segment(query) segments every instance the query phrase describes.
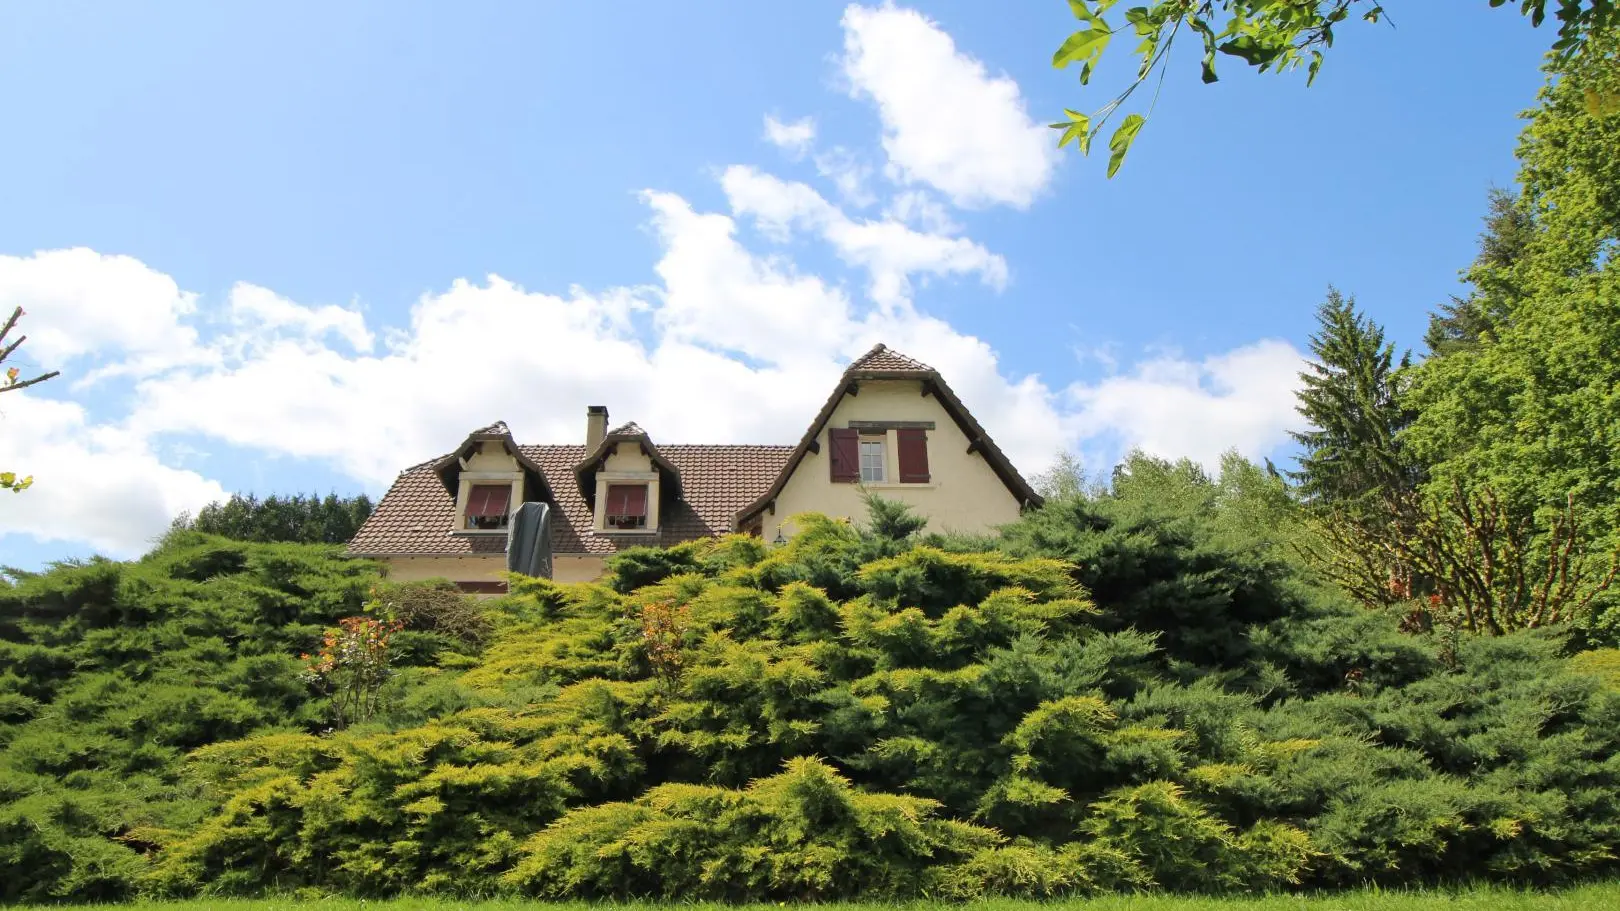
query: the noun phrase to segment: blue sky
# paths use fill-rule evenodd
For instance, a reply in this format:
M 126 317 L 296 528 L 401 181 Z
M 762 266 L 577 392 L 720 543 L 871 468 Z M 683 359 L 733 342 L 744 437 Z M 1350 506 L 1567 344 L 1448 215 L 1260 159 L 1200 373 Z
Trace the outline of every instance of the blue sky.
M 1285 454 L 1291 379 L 1326 285 L 1336 283 L 1410 345 L 1472 254 L 1488 187 L 1512 184 L 1519 113 L 1533 102 L 1548 36 L 1510 11 L 1415 2 L 1392 7 L 1397 26 L 1346 29 L 1316 84 L 1225 67 L 1221 83 L 1200 85 L 1195 54 L 1180 54 L 1125 169 L 1108 182 L 1101 160 L 1053 153 L 1047 124 L 1065 107 L 1097 108 L 1124 75 L 1106 70 L 1086 89 L 1048 60 L 1075 21 L 1057 0 L 997 7 L 969 2 L 860 7 L 837 3 L 573 4 L 549 3 L 9 4 L 0 9 L 0 99 L 9 127 L 0 154 L 0 303 L 28 308 L 29 361 L 65 376 L 0 403 L 0 463 L 34 473 L 36 488 L 0 504 L 0 562 L 20 566 L 95 551 L 131 556 L 176 513 L 229 490 L 382 492 L 395 471 L 449 448 L 469 429 L 502 417 L 523 440 L 561 443 L 583 434 L 583 404 L 601 402 L 670 442 L 794 441 L 845 359 L 879 339 L 937 365 L 1028 473 L 1067 447 L 1100 469 L 1129 445 L 1208 461 L 1230 445 L 1252 456 Z

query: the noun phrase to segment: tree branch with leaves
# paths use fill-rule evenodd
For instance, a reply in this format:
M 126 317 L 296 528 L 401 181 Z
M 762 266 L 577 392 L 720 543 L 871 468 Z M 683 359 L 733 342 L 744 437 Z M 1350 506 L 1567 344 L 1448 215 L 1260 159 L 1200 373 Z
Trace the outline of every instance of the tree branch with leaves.
M 28 379 L 21 379 L 21 370 L 17 366 L 3 367 L 5 361 L 12 357 L 26 340 L 27 335 L 20 335 L 11 341 L 7 340 L 25 313 L 19 305 L 0 328 L 0 393 L 19 391 L 58 376 L 59 371 L 50 371 Z M 14 471 L 0 471 L 0 490 L 20 492 L 30 486 L 33 480 L 31 476 L 18 476 Z
M 1065 40 L 1052 57 L 1054 68 L 1078 67 L 1081 85 L 1088 85 L 1095 70 L 1116 37 L 1137 39 L 1132 52 L 1140 61 L 1134 79 L 1110 101 L 1091 114 L 1065 109 L 1065 120 L 1050 125 L 1061 132 L 1059 148 L 1072 144 L 1088 155 L 1093 139 L 1142 85 L 1157 76 L 1161 88 L 1176 37 L 1187 30 L 1199 36 L 1202 82 L 1218 82 L 1217 63 L 1221 54 L 1234 57 L 1260 72 L 1291 72 L 1305 66 L 1308 85 L 1315 81 L 1340 25 L 1354 19 L 1370 23 L 1390 22 L 1385 3 L 1374 0 L 1156 0 L 1115 13 L 1119 0 L 1068 0 L 1072 13 L 1084 25 Z M 1589 37 L 1618 21 L 1614 0 L 1518 0 L 1519 10 L 1538 28 L 1547 18 L 1549 4 L 1559 25 L 1552 50 L 1556 58 L 1567 61 L 1582 52 Z M 1109 140 L 1108 177 L 1114 176 L 1154 108 L 1151 102 L 1146 113 L 1130 112 L 1120 119 Z M 1506 5 L 1510 0 L 1486 0 L 1491 8 Z

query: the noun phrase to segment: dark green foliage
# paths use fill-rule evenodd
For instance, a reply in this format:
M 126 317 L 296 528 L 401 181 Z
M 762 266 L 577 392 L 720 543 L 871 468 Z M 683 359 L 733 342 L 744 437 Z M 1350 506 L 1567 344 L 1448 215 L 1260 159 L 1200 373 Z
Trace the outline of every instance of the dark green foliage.
M 1535 225 L 1527 207 L 1516 195 L 1494 187 L 1489 193 L 1485 232 L 1481 233 L 1479 253 L 1467 274 L 1474 287 L 1466 296 L 1455 297 L 1431 316 L 1424 342 L 1430 353 L 1437 355 L 1454 353 L 1495 337 L 1511 317 L 1512 305 L 1523 296 L 1515 276 L 1515 267 L 1529 250 L 1535 235 Z
M 1234 891 L 1486 878 L 1528 884 L 1609 873 L 1620 850 L 1620 820 L 1609 797 L 1620 787 L 1620 696 L 1598 674 L 1564 660 L 1558 635 L 1531 633 L 1463 643 L 1442 662 L 1442 642 L 1399 633 L 1396 618 L 1351 608 L 1289 559 L 1289 503 L 1276 477 L 1234 458 L 1216 480 L 1191 467 L 1133 458 L 1108 493 L 1066 496 L 1008 530 L 1006 552 L 948 550 L 811 516 L 788 544 L 767 550 L 747 537 L 622 554 L 602 586 L 525 581 L 497 603 L 487 651 L 419 678 L 386 724 L 320 736 L 277 733 L 206 746 L 193 754 L 187 781 L 218 808 L 189 832 L 164 838 L 145 885 L 156 894 L 244 893 L 305 887 L 362 894 L 510 890 L 545 898 L 815 899 L 1080 895 L 1112 890 Z M 679 673 L 655 668 L 643 623 L 650 605 L 674 623 Z
M 1486 879 L 1525 885 L 1612 874 L 1620 853 L 1620 692 L 1607 651 L 1566 659 L 1563 633 L 1542 631 L 1458 642 L 1399 632 L 1397 617 L 1351 607 L 1292 559 L 1293 508 L 1278 478 L 1233 456 L 1214 479 L 1192 465 L 1132 457 L 1105 491 L 1072 490 L 1008 529 L 998 551 L 806 515 L 785 546 L 741 536 L 621 554 L 600 586 L 517 580 L 507 598 L 475 603 L 436 583 L 380 584 L 365 566 L 317 546 L 247 544 L 188 533 L 139 563 L 64 566 L 1 589 L 0 853 L 6 901 L 311 892 L 358 895 L 511 893 L 535 897 L 769 900 L 1056 897 L 1125 890 L 1229 892 Z M 406 621 L 389 707 L 374 720 L 332 732 L 296 661 L 336 619 L 363 611 Z
M 1309 429 L 1291 434 L 1303 449 L 1295 477 L 1298 495 L 1313 505 L 1344 507 L 1355 517 L 1365 512 L 1384 512 L 1383 502 L 1416 485 L 1419 478 L 1399 444 L 1398 435 L 1412 420 L 1412 414 L 1402 401 L 1400 372 L 1410 365 L 1406 355 L 1396 362 L 1393 345 L 1386 342 L 1382 328 L 1357 311 L 1354 301 L 1332 288 L 1317 312 L 1318 328 L 1309 341 L 1314 360 L 1301 376 L 1298 411 Z
M 350 540 L 373 511 L 373 503 L 365 494 L 340 499 L 335 493 L 325 496 L 296 494 L 288 496 L 272 495 L 262 500 L 253 495 L 233 494 L 227 501 L 210 503 L 199 511 L 196 516 L 182 515 L 173 522 L 174 531 L 193 531 L 245 541 L 326 544 L 342 544 Z
M 160 833 L 189 829 L 213 806 L 180 772 L 185 753 L 199 747 L 279 727 L 312 725 L 321 715 L 301 677 L 297 654 L 318 644 L 323 629 L 339 617 L 358 612 L 376 575 L 367 563 L 342 559 L 334 548 L 249 544 L 187 532 L 171 535 L 167 545 L 138 562 L 67 564 L 0 584 L 0 870 L 0 901 L 111 900 L 132 896 Z
M 868 521 L 867 530 L 876 537 L 889 541 L 900 542 L 921 531 L 927 524 L 926 518 L 916 515 L 910 506 L 902 501 L 885 498 L 869 491 L 861 497 L 868 510 Z
M 1116 469 L 1113 490 L 1096 497 L 1075 496 L 1057 500 L 1006 531 L 1005 546 L 1015 554 L 1052 554 L 1078 565 L 1076 577 L 1100 609 L 1097 627 L 1109 631 L 1133 629 L 1156 634 L 1167 658 L 1196 665 L 1238 668 L 1253 651 L 1250 632 L 1285 617 L 1308 615 L 1308 602 L 1320 595 L 1300 584 L 1281 535 L 1292 522 L 1292 508 L 1282 484 L 1240 459 L 1228 458 L 1220 479 L 1210 479 L 1190 461 L 1172 464 L 1136 454 Z

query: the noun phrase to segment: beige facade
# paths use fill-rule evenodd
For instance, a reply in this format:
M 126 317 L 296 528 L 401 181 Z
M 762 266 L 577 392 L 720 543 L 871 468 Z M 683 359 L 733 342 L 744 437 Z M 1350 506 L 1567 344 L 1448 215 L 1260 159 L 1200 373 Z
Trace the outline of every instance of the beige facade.
M 443 578 L 458 582 L 501 582 L 506 568 L 504 555 L 484 556 L 393 556 L 384 559 L 387 578 L 393 581 L 407 582 Z
M 647 486 L 647 526 L 643 529 L 614 531 L 618 536 L 631 536 L 639 534 L 654 535 L 658 530 L 659 514 L 660 478 L 652 460 L 637 443 L 622 442 L 615 445 L 601 468 L 595 475 L 594 511 L 593 530 L 598 533 L 607 532 L 605 505 L 608 501 L 608 489 L 610 485 L 635 484 Z
M 506 565 L 504 555 L 447 557 L 427 556 L 400 556 L 385 558 L 386 576 L 393 581 L 409 582 L 442 578 L 461 583 L 488 583 L 503 582 Z M 590 582 L 599 579 L 604 571 L 604 557 L 596 555 L 556 555 L 553 559 L 553 579 L 558 582 Z
M 979 452 L 969 453 L 970 441 L 935 395 L 923 395 L 924 382 L 916 380 L 862 381 L 857 395 L 842 397 L 828 420 L 817 432 L 818 452 L 807 452 L 775 499 L 775 509 L 762 514 L 762 536 L 767 541 L 774 541 L 779 529 L 787 538 L 793 535 L 792 516 L 808 512 L 858 520 L 867 512 L 861 496 L 865 490 L 910 504 L 918 515 L 928 518 L 928 531 L 973 533 L 989 531 L 1018 519 L 1021 505 Z M 927 430 L 928 483 L 899 483 L 897 432 L 891 428 L 884 433 L 885 482 L 853 484 L 831 481 L 829 428 L 849 427 L 850 422 L 933 422 L 933 429 Z

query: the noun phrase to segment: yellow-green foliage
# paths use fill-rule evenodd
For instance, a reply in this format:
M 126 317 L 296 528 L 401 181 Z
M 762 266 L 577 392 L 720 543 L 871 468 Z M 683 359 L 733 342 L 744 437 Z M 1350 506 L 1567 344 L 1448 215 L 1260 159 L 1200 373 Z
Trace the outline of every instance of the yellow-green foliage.
M 937 816 L 938 804 L 924 799 L 859 791 L 823 761 L 802 758 L 789 761 L 783 772 L 738 790 L 691 784 L 664 784 L 631 802 L 602 805 L 574 813 L 530 839 L 522 848 L 523 859 L 503 880 L 529 893 L 549 897 L 655 896 L 687 900 L 759 898 L 814 899 L 840 895 L 886 898 L 920 895 L 952 865 L 1001 840 L 995 832 Z
M 317 715 L 242 731 L 232 702 L 201 703 L 233 737 L 205 739 L 165 773 L 184 802 L 139 812 L 100 802 L 112 790 L 103 755 L 137 768 L 151 748 L 119 729 L 167 732 L 174 721 L 123 708 L 90 738 L 30 721 L 6 745 L 0 800 L 0 857 L 72 857 L 75 864 L 33 877 L 62 896 L 249 894 L 280 890 L 360 895 L 513 893 L 541 897 L 757 900 L 1084 895 L 1116 890 L 1248 891 L 1484 876 L 1524 883 L 1604 873 L 1620 854 L 1620 823 L 1607 798 L 1620 788 L 1620 702 L 1592 679 L 1593 657 L 1565 660 L 1556 637 L 1528 635 L 1461 644 L 1448 667 L 1364 614 L 1302 601 L 1206 555 L 1199 571 L 1151 581 L 1170 545 L 1146 531 L 1092 541 L 1115 567 L 1092 594 L 1075 584 L 1075 564 L 874 538 L 845 523 L 807 517 L 803 536 L 769 552 L 746 537 L 623 554 L 601 585 L 517 579 L 509 597 L 486 603 L 478 640 L 400 676 L 390 709 L 374 721 L 332 733 Z M 44 639 L 0 653 L 28 687 L 9 690 L 69 720 L 130 703 L 131 678 L 84 675 L 57 700 L 73 655 Z M 1152 598 L 1150 617 L 1208 615 L 1212 599 L 1240 590 L 1273 600 L 1252 613 L 1286 620 L 1219 626 L 1223 654 L 1237 637 L 1254 644 L 1246 662 L 1197 664 L 1201 632 L 1183 628 L 1173 655 L 1122 619 L 1122 598 Z M 90 819 L 65 841 L 26 840 L 34 818 Z M 195 554 L 187 565 L 211 572 L 218 555 Z M 1363 668 L 1353 690 L 1333 667 Z
M 1573 656 L 1570 661 L 1571 667 L 1577 672 L 1597 677 L 1608 690 L 1620 691 L 1620 649 L 1609 648 L 1584 651 Z

